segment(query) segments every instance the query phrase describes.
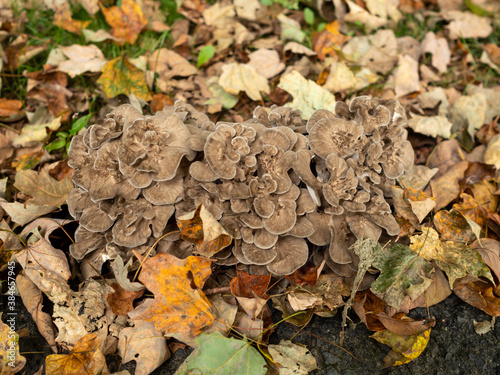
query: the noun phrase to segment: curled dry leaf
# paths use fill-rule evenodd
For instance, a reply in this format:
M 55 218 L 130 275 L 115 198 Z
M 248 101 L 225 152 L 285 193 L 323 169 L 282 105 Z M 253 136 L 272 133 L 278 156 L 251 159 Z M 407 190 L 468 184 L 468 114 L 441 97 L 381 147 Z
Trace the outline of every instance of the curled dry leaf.
M 121 330 L 119 334 L 119 339 L 118 350 L 122 358 L 122 362 L 126 363 L 133 360 L 136 361 L 136 366 L 135 375 L 148 375 L 157 368 L 171 356 L 170 350 L 167 348 L 166 340 L 160 332 L 156 330 L 153 323 L 139 320 L 135 322 L 134 327 L 127 327 Z
M 174 337 L 184 342 L 191 343 L 204 327 L 212 324 L 214 318 L 210 310 L 210 304 L 202 290 L 204 284 L 211 273 L 210 267 L 211 263 L 210 259 L 192 256 L 182 260 L 165 253 L 161 253 L 152 258 L 148 258 L 144 263 L 138 279 L 155 295 L 155 299 L 148 299 L 128 315 L 134 320 L 145 320 L 154 323 L 157 330 L 161 331 L 165 336 Z
M 12 141 L 12 145 L 16 147 L 22 147 L 31 145 L 35 144 L 39 142 L 44 142 L 49 136 L 47 130 L 54 131 L 58 129 L 61 125 L 61 117 L 57 117 L 49 123 L 45 123 L 38 125 L 30 125 L 24 126 L 21 130 L 21 134 L 15 137 Z
M 100 342 L 96 331 L 83 337 L 76 343 L 72 351 L 68 354 L 55 354 L 47 356 L 45 363 L 46 367 L 46 374 L 51 375 L 70 374 L 74 375 L 103 374 L 109 373 L 104 355 L 99 348 Z
M 196 252 L 204 256 L 210 257 L 231 244 L 232 238 L 206 208 L 201 203 L 196 210 L 186 214 L 177 218 L 177 222 L 180 232 L 180 237 L 186 241 L 194 243 L 197 245 Z
M 273 362 L 278 365 L 280 374 L 295 374 L 306 375 L 310 372 L 318 368 L 317 365 L 316 360 L 309 350 L 304 345 L 292 343 L 291 341 L 281 340 L 279 345 L 269 345 L 268 348 L 269 352 L 273 359 Z
M 481 280 L 473 276 L 467 276 L 467 277 L 460 279 L 455 282 L 453 290 L 456 295 L 465 302 L 473 306 L 482 310 L 488 314 L 495 317 L 500 316 L 500 298 L 494 288 L 489 282 Z
M 237 276 L 231 280 L 230 284 L 230 288 L 232 293 L 235 297 L 239 297 L 254 298 L 255 296 L 260 297 L 264 296 L 268 288 L 269 284 L 271 280 L 271 274 L 267 275 L 250 275 L 244 271 L 237 270 Z
M 454 210 L 449 211 L 445 210 L 441 210 L 435 214 L 433 220 L 435 227 L 440 234 L 442 240 L 450 240 L 467 243 L 473 241 L 475 236 L 473 233 L 471 228 L 466 220 L 461 214 Z
M 133 305 L 134 299 L 141 297 L 145 290 L 141 290 L 133 292 L 127 290 L 122 287 L 117 283 L 112 283 L 111 287 L 114 291 L 106 295 L 106 300 L 110 307 L 113 312 L 117 315 L 126 316 L 128 312 L 132 311 L 134 309 Z
M 415 132 L 433 137 L 440 137 L 448 139 L 451 137 L 451 129 L 453 125 L 445 116 L 421 116 L 413 114 L 411 119 L 409 119 L 408 124 Z
M 63 54 L 69 59 L 59 63 L 58 70 L 66 73 L 73 78 L 85 72 L 101 72 L 103 67 L 107 63 L 102 52 L 97 46 L 92 44 L 85 46 L 75 44 L 67 47 L 62 47 Z

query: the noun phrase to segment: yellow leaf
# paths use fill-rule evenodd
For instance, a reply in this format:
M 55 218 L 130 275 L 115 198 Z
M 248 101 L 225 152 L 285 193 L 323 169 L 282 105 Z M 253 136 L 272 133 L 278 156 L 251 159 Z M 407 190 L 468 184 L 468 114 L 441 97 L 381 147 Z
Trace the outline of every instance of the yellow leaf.
M 420 334 L 404 336 L 397 335 L 388 330 L 380 331 L 370 336 L 380 343 L 390 346 L 392 349 L 390 353 L 384 358 L 384 368 L 401 365 L 410 362 L 419 356 L 423 352 L 427 345 L 430 337 L 431 327 Z
M 122 57 L 109 61 L 104 65 L 101 76 L 97 82 L 101 87 L 106 97 L 111 98 L 121 94 L 129 95 L 133 94 L 137 97 L 147 101 L 149 101 L 151 98 L 143 72 L 130 63 L 127 58 L 120 58 Z
M 71 12 L 67 3 L 60 9 L 58 9 L 54 16 L 53 24 L 57 26 L 62 28 L 67 31 L 81 36 L 82 29 L 85 29 L 92 21 L 84 21 L 76 20 L 72 19 Z
M 94 332 L 83 337 L 76 343 L 72 351 L 68 354 L 56 354 L 47 356 L 45 364 L 46 366 L 46 375 L 60 375 L 64 374 L 79 375 L 100 374 L 104 375 L 109 373 L 104 356 L 99 348 L 99 340 L 97 336 L 98 332 Z
M 19 337 L 13 329 L 15 324 L 15 319 L 10 321 L 8 320 L 12 318 L 8 316 L 6 320 L 7 324 L 3 323 L 1 320 L 2 313 L 0 313 L 0 374 L 5 375 L 9 375 L 17 373 L 23 368 L 26 363 L 26 358 L 20 355 L 19 350 Z M 13 326 L 9 326 L 11 322 Z
M 147 25 L 148 22 L 139 5 L 132 0 L 122 0 L 121 7 L 113 6 L 109 8 L 105 8 L 101 3 L 99 4 L 107 23 L 112 26 L 111 35 L 119 39 L 118 44 L 122 45 L 126 43 L 134 44 L 143 28 Z
M 170 254 L 161 253 L 145 261 L 139 279 L 154 295 L 155 299 L 147 299 L 144 304 L 128 314 L 134 320 L 144 320 L 154 323 L 156 329 L 168 337 L 174 337 L 179 340 L 190 344 L 194 343 L 194 337 L 200 334 L 203 328 L 212 324 L 214 317 L 210 311 L 211 306 L 202 289 L 205 282 L 211 274 L 211 261 L 206 258 L 192 256 L 181 260 Z

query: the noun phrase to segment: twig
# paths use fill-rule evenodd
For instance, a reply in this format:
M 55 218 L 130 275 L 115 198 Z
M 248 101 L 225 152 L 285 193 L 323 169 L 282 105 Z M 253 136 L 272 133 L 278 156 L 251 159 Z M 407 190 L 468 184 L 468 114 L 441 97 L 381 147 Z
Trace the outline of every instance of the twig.
M 226 287 L 220 287 L 216 288 L 208 289 L 205 291 L 203 291 L 203 292 L 206 296 L 214 294 L 221 293 L 230 292 L 230 287 L 228 286 L 224 286 Z

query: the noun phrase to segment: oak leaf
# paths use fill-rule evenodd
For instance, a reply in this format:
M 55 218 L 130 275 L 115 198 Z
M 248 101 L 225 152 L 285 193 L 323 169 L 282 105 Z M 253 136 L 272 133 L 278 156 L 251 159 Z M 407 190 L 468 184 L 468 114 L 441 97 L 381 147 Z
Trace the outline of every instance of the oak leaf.
M 184 342 L 190 342 L 200 333 L 203 328 L 212 324 L 214 318 L 210 310 L 211 306 L 202 289 L 205 282 L 211 274 L 211 261 L 206 258 L 191 256 L 181 260 L 170 254 L 161 253 L 152 258 L 148 258 L 144 263 L 139 279 L 154 295 L 155 299 L 150 299 L 128 314 L 133 320 L 145 320 L 154 323 L 157 330 L 162 332 L 165 336 L 174 337 Z
M 55 354 L 47 356 L 45 363 L 47 375 L 55 375 L 68 374 L 77 375 L 100 374 L 109 374 L 105 358 L 99 347 L 99 339 L 96 331 L 83 337 L 76 343 L 72 351 L 68 354 Z
M 118 44 L 122 45 L 127 42 L 133 45 L 144 27 L 146 26 L 148 22 L 139 5 L 132 0 L 123 0 L 121 3 L 121 7 L 113 6 L 109 8 L 105 8 L 102 4 L 99 4 L 107 23 L 112 26 L 111 35 L 119 39 Z

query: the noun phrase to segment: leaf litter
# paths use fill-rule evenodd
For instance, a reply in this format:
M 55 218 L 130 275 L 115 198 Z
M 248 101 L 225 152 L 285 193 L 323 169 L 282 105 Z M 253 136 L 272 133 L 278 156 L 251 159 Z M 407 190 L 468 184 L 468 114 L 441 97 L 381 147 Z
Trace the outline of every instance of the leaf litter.
M 22 301 L 54 353 L 45 360 L 46 374 L 109 373 L 104 356 L 118 352 L 124 362 L 136 361 L 136 374 L 150 374 L 171 356 L 172 337 L 196 348 L 177 372 L 228 373 L 245 366 L 250 374 L 266 373 L 266 365 L 281 373 L 308 373 L 317 367 L 315 358 L 303 347 L 287 340 L 271 346 L 268 341 L 273 326 L 268 305 L 270 300 L 288 322 L 305 327 L 313 315 L 332 316 L 342 307 L 345 322 L 351 306 L 376 339 L 393 349 L 384 360 L 385 367 L 406 364 L 423 353 L 436 320 L 414 320 L 405 315 L 415 308 L 432 306 L 453 293 L 493 317 L 500 316 L 500 217 L 498 213 L 498 167 L 500 163 L 499 50 L 493 41 L 498 39 L 498 8 L 486 1 L 422 3 L 366 1 L 337 2 L 334 19 L 293 2 L 224 2 L 211 5 L 203 1 L 172 2 L 168 11 L 157 1 L 83 2 L 47 2 L 41 11 L 48 23 L 35 31 L 2 3 L 0 120 L 2 177 L 1 266 L 4 271 L 11 260 L 18 263 L 17 285 Z M 328 266 L 312 257 L 306 265 L 281 280 L 257 267 L 239 263 L 230 252 L 234 234 L 226 230 L 204 205 L 178 216 L 178 242 L 198 255 L 180 259 L 161 250 L 161 243 L 138 248 L 125 265 L 117 249 L 99 250 L 105 260 L 87 258 L 79 265 L 54 233 L 81 237 L 64 218 L 68 193 L 72 190 L 71 171 L 57 175 L 55 160 L 64 160 L 72 137 L 81 130 L 74 127 L 75 119 L 86 114 L 98 123 L 110 109 L 126 101 L 152 114 L 181 99 L 208 114 L 204 126 L 223 121 L 243 122 L 257 106 L 285 105 L 300 110 L 305 120 L 317 109 L 335 110 L 335 105 L 359 95 L 398 98 L 409 115 L 408 133 L 419 163 L 392 184 L 392 209 L 405 229 L 391 244 L 359 242 L 354 245 L 358 272 L 347 284 L 340 276 L 324 273 Z M 26 360 L 19 352 L 18 336 L 14 336 L 14 367 L 6 364 L 7 347 L 1 347 L 1 374 L 21 372 Z M 108 262 L 112 272 L 84 281 L 80 271 Z M 52 35 L 36 36 L 45 28 L 64 33 L 66 39 L 51 44 Z M 421 21 L 422 29 L 409 33 L 400 23 Z M 42 150 L 47 143 L 56 141 L 59 148 Z M 79 280 L 79 288 L 70 287 L 68 280 Z M 8 335 L 8 327 L 2 322 L 1 336 Z M 18 5 L 31 12 L 29 1 Z M 103 22 L 94 22 L 98 12 Z M 14 83 L 15 74 L 24 79 Z M 487 334 L 478 324 L 476 331 Z

